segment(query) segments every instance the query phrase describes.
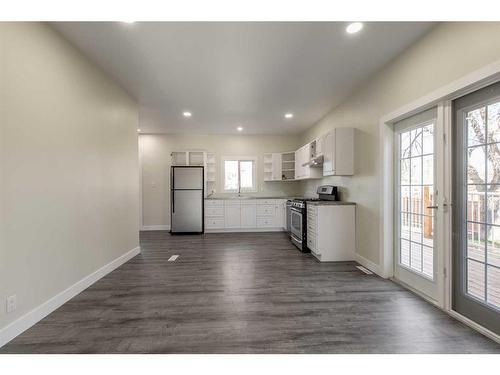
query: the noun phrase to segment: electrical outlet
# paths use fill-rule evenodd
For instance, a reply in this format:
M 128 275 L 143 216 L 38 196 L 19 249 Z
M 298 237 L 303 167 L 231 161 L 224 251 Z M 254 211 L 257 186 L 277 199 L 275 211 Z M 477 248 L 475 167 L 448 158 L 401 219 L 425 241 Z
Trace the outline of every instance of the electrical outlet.
M 12 296 L 7 297 L 6 304 L 6 312 L 9 313 L 10 313 L 16 310 L 17 306 L 17 297 L 16 295 L 12 295 Z

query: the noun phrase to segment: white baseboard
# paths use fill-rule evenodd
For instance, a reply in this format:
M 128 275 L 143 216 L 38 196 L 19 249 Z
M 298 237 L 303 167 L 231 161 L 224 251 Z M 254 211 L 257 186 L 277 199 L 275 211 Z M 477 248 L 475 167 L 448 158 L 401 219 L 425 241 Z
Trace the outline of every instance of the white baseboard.
M 449 310 L 443 307 L 436 301 L 405 283 L 395 278 L 391 278 L 390 280 L 401 286 L 406 289 L 415 294 L 427 302 L 433 305 L 449 315 L 453 318 L 459 321 L 487 337 L 500 344 L 500 336 L 468 318 L 453 310 Z
M 243 233 L 250 232 L 248 233 L 255 232 L 281 232 L 286 231 L 282 228 L 279 227 L 275 228 L 246 228 L 224 229 L 205 229 L 205 233 Z
M 140 253 L 141 251 L 140 247 L 136 247 L 112 261 L 53 297 L 19 318 L 7 326 L 0 330 L 0 347 L 1 347 L 32 326 L 93 284 L 97 281 Z
M 141 231 L 150 231 L 167 230 L 171 230 L 170 225 L 152 225 L 150 226 L 142 226 Z
M 444 310 L 443 309 L 437 300 L 434 299 L 422 292 L 414 288 L 408 284 L 394 277 L 392 277 L 388 279 L 401 286 L 409 291 L 414 294 L 423 299 L 427 302 L 442 310 Z
M 380 266 L 369 260 L 365 258 L 357 253 L 355 253 L 355 261 L 379 276 L 383 277 L 382 274 Z
M 473 321 L 453 310 L 443 310 L 446 312 L 452 317 L 456 319 L 475 330 L 487 337 L 498 343 L 500 343 L 500 336 L 491 331 L 477 323 Z

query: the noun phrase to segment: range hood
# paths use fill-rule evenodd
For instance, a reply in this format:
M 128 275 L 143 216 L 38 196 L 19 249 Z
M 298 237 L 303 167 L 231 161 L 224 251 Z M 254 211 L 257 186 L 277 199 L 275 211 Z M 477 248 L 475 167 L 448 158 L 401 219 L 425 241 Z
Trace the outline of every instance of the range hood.
M 305 166 L 315 167 L 319 167 L 323 165 L 324 158 L 323 155 L 321 155 L 311 159 L 307 162 L 302 165 L 302 166 L 307 167 Z

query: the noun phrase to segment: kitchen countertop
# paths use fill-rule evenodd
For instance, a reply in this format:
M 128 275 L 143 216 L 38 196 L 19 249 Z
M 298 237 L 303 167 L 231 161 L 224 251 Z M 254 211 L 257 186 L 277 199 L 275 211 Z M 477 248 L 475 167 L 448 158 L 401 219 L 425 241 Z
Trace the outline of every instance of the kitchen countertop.
M 307 200 L 306 205 L 313 205 L 317 206 L 322 205 L 355 205 L 357 204 L 353 202 L 337 201 L 332 201 L 325 200 L 321 201 L 308 201 Z
M 236 197 L 232 196 L 224 197 L 217 196 L 213 197 L 208 197 L 204 200 L 247 200 L 270 199 L 303 199 L 302 197 L 292 196 L 250 196 Z M 357 205 L 353 202 L 341 201 L 333 201 L 323 200 L 321 201 L 307 201 L 307 205 L 313 205 L 317 206 L 322 205 Z
M 231 196 L 227 197 L 215 196 L 211 196 L 204 199 L 207 200 L 239 200 L 260 199 L 293 199 L 298 198 L 300 197 L 294 196 L 245 196 L 239 197 Z

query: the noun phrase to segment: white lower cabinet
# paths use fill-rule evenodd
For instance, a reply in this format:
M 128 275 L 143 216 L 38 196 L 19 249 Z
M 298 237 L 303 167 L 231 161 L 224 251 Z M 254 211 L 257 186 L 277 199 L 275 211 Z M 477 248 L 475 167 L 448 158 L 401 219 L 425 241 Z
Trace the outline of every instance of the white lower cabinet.
M 224 206 L 219 206 L 221 207 L 212 206 L 214 207 L 206 207 L 205 210 L 205 216 L 208 217 L 220 217 L 224 216 Z
M 224 229 L 225 225 L 224 218 L 206 218 L 205 221 L 205 228 L 208 229 Z
M 275 223 L 272 217 L 258 217 L 257 220 L 257 228 L 271 228 L 275 227 Z
M 320 261 L 351 261 L 355 260 L 355 205 L 309 205 L 307 208 L 307 245 L 313 255 Z
M 241 228 L 256 228 L 257 226 L 256 215 L 257 207 L 255 203 L 253 204 L 242 204 L 241 207 Z
M 231 205 L 226 205 L 224 208 L 224 212 L 225 228 L 240 228 L 241 226 L 241 207 L 242 206 L 233 204 Z
M 286 229 L 286 220 L 285 216 L 286 206 L 286 199 L 240 199 L 214 200 L 205 200 L 205 229 L 208 231 L 227 231 L 231 232 L 246 231 L 277 231 Z
M 276 208 L 275 204 L 271 205 L 261 205 L 261 204 L 257 206 L 257 215 L 262 217 L 263 216 L 269 217 L 270 216 L 275 216 L 276 214 Z
M 205 230 L 220 230 L 225 228 L 224 211 L 224 200 L 205 200 Z
M 282 230 L 286 231 L 287 229 L 286 214 L 286 200 L 278 200 L 277 205 L 277 209 L 276 224 L 277 226 L 281 226 Z

